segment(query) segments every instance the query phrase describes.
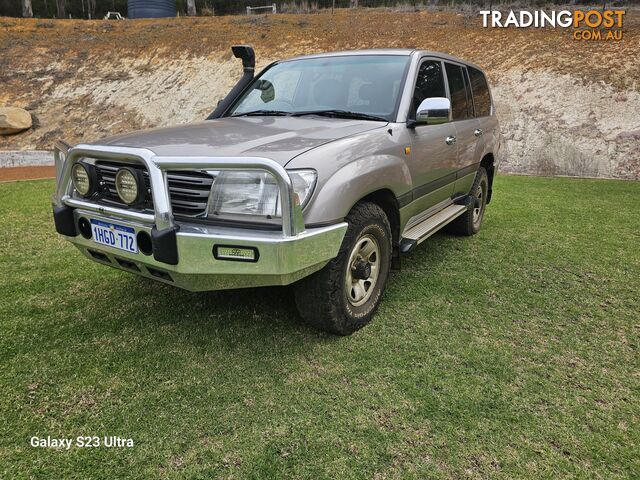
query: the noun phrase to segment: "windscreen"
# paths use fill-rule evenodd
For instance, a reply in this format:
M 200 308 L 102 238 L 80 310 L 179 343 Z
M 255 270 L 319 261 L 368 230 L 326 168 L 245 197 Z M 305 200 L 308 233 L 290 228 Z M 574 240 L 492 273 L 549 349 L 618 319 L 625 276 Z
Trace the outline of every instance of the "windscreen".
M 405 71 L 409 61 L 409 56 L 387 55 L 359 55 L 355 56 L 336 56 L 285 61 L 274 65 L 257 78 L 230 111 L 230 116 L 262 111 L 294 113 L 333 110 L 341 110 L 380 117 L 392 122 L 401 89 Z

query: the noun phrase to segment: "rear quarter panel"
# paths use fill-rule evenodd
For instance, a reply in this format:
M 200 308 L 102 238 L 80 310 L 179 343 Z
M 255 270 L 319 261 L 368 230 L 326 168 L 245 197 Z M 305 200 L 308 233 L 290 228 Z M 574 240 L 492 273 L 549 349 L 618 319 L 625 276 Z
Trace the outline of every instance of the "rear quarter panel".
M 483 117 L 479 119 L 480 124 L 479 126 L 484 132 L 483 138 L 484 142 L 484 146 L 480 159 L 489 153 L 493 153 L 496 157 L 500 148 L 501 133 L 497 117 L 494 112 L 493 116 Z

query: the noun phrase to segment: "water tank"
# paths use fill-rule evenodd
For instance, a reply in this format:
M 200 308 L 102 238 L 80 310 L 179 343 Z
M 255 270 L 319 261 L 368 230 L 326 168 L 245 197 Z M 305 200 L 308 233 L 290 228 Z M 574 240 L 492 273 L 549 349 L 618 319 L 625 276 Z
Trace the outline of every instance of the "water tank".
M 176 16 L 176 4 L 175 0 L 128 0 L 128 18 L 151 18 L 174 17 Z

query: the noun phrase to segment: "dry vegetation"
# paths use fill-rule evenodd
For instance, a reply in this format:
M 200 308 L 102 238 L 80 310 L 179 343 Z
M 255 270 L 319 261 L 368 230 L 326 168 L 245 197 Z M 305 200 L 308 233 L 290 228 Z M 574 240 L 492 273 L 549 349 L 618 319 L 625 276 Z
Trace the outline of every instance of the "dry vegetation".
M 35 116 L 35 128 L 30 132 L 0 139 L 0 150 L 48 148 L 58 136 L 73 143 L 136 128 L 185 122 L 203 118 L 241 74 L 239 64 L 231 58 L 229 45 L 244 42 L 255 46 L 260 66 L 282 57 L 328 50 L 391 47 L 413 47 L 441 51 L 473 61 L 486 69 L 492 82 L 509 154 L 503 169 L 516 172 L 640 178 L 640 66 L 638 62 L 640 14 L 629 10 L 625 18 L 625 39 L 620 42 L 575 42 L 568 30 L 501 30 L 483 29 L 476 15 L 445 12 L 395 12 L 380 10 L 338 11 L 334 14 L 211 17 L 115 22 L 61 20 L 29 20 L 0 18 L 0 103 L 25 107 Z

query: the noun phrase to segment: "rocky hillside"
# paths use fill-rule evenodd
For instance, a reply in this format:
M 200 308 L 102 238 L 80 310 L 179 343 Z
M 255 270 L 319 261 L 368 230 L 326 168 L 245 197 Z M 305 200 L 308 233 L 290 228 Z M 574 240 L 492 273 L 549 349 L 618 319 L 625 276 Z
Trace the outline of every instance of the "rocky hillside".
M 210 17 L 128 21 L 29 20 L 0 18 L 0 104 L 24 107 L 34 116 L 34 127 L 28 132 L 0 138 L 0 150 L 47 149 L 57 137 L 74 143 L 137 128 L 183 123 L 204 118 L 241 74 L 240 63 L 231 57 L 229 46 L 239 42 L 255 46 L 259 67 L 282 57 L 329 50 L 389 47 L 411 47 L 438 50 L 473 61 L 487 69 L 509 152 L 502 170 L 521 173 L 614 177 L 640 179 L 640 11 L 628 11 L 625 20 L 625 38 L 620 42 L 579 42 L 572 40 L 570 30 L 483 29 L 477 16 L 440 12 L 395 12 L 380 10 L 338 11 L 334 14 Z

